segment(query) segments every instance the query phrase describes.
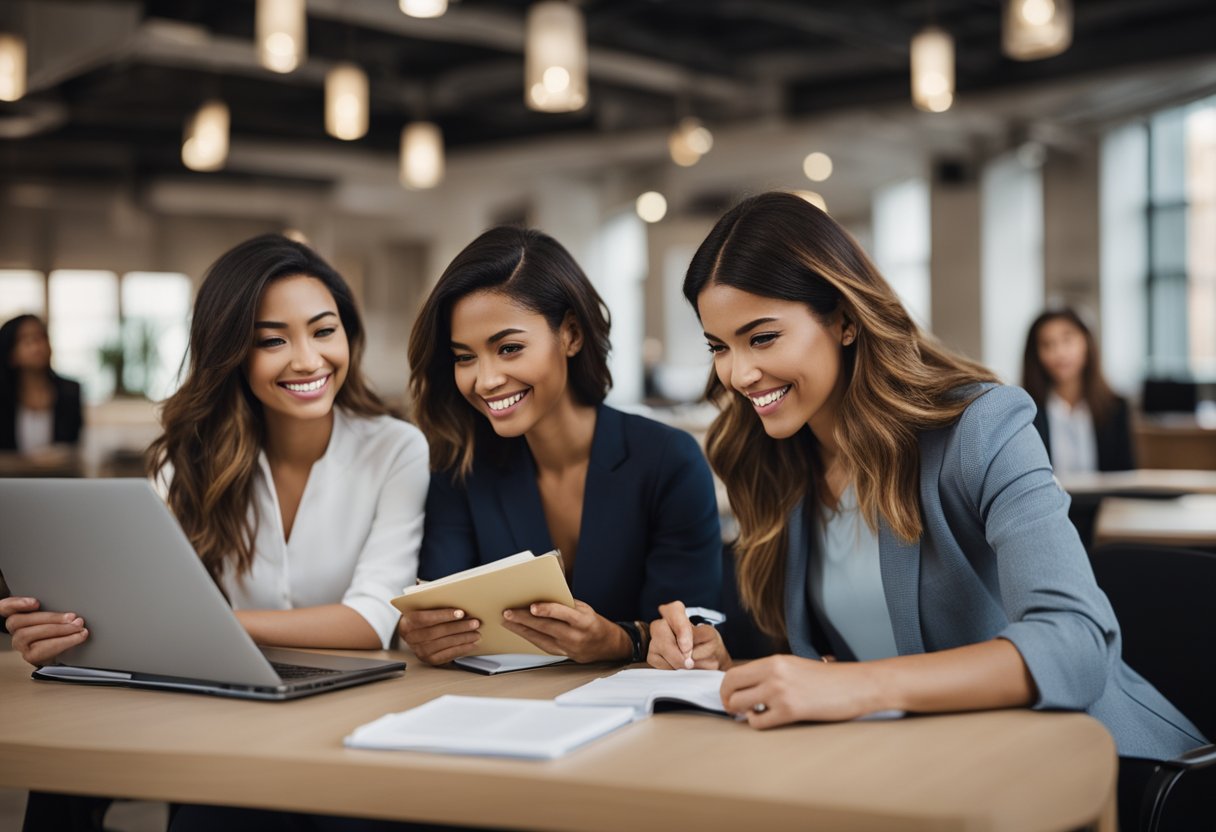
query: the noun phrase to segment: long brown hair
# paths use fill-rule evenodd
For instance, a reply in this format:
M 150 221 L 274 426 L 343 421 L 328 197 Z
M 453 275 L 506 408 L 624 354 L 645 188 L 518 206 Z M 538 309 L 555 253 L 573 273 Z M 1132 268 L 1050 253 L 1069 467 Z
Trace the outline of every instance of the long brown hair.
M 163 432 L 149 447 L 148 474 L 155 479 L 168 467 L 172 474 L 167 502 L 216 584 L 229 568 L 238 578 L 248 573 L 254 558 L 253 544 L 258 522 L 252 497 L 266 425 L 262 406 L 249 388 L 242 368 L 254 342 L 256 310 L 264 289 L 276 279 L 301 275 L 321 280 L 334 298 L 349 345 L 349 370 L 334 402 L 357 415 L 379 415 L 388 412 L 381 400 L 368 388 L 360 370 L 365 333 L 351 291 L 341 276 L 310 248 L 274 233 L 250 239 L 225 253 L 210 266 L 195 301 L 187 356 L 188 370 L 180 389 L 164 402 L 161 417 Z
M 545 318 L 555 333 L 569 314 L 583 336 L 583 346 L 576 355 L 568 359 L 570 388 L 577 402 L 595 406 L 603 401 L 613 381 L 608 366 L 610 317 L 606 306 L 577 262 L 560 243 L 540 231 L 503 225 L 486 231 L 462 250 L 445 270 L 420 311 L 409 341 L 410 387 L 415 421 L 429 441 L 432 471 L 451 471 L 455 480 L 463 479 L 472 468 L 476 446 L 500 451 L 504 442 L 469 404 L 455 385 L 451 338 L 451 316 L 454 305 L 465 296 L 481 290 L 496 290 Z
M 1046 399 L 1054 384 L 1041 358 L 1038 341 L 1042 328 L 1052 321 L 1061 320 L 1070 323 L 1082 334 L 1086 347 L 1086 360 L 1082 370 L 1082 394 L 1096 427 L 1104 425 L 1113 411 L 1117 397 L 1107 383 L 1101 369 L 1101 357 L 1091 330 L 1074 309 L 1066 307 L 1043 312 L 1033 321 L 1028 331 L 1023 360 L 1022 384 L 1041 411 L 1045 407 Z
M 825 324 L 839 315 L 855 325 L 858 333 L 841 358 L 846 387 L 834 430 L 840 453 L 855 485 L 860 511 L 873 530 L 884 519 L 899 537 L 912 541 L 921 535 L 918 433 L 954 422 L 977 393 L 966 386 L 996 380 L 987 369 L 949 351 L 917 327 L 895 294 L 851 236 L 823 212 L 793 194 L 773 192 L 749 198 L 722 217 L 693 257 L 682 290 L 695 309 L 700 293 L 711 284 L 725 285 L 760 296 L 804 303 Z M 736 565 L 742 599 L 764 632 L 784 636 L 783 590 L 788 516 L 803 498 L 811 506 L 822 471 L 817 440 L 806 425 L 788 440 L 769 438 L 749 401 L 727 389 L 712 371 L 706 393 L 722 410 L 708 431 L 706 455 L 725 484 L 740 527 Z

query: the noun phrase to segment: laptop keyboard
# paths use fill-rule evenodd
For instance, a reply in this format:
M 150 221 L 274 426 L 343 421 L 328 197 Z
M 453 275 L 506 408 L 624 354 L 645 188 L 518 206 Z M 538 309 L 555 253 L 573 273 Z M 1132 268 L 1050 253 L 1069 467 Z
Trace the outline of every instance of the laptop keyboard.
M 343 671 L 307 666 L 271 662 L 272 667 L 282 680 L 286 682 L 312 678 L 322 678 L 340 674 Z

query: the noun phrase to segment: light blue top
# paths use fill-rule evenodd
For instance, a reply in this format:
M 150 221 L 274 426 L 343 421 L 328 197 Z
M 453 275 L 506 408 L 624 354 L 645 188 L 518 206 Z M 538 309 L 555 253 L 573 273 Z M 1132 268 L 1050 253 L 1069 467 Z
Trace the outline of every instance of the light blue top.
M 954 424 L 920 434 L 920 498 L 923 534 L 911 543 L 898 538 L 884 521 L 879 524 L 879 559 L 886 602 L 900 655 L 920 654 L 1004 637 L 1018 649 L 1038 689 L 1034 708 L 1084 711 L 1101 721 L 1113 735 L 1120 755 L 1157 759 L 1171 759 L 1206 742 L 1197 728 L 1150 684 L 1121 660 L 1121 632 L 1108 600 L 1096 583 L 1085 551 L 1067 515 L 1069 498 L 1054 480 L 1044 445 L 1032 423 L 1037 410 L 1025 391 L 1012 386 L 988 385 L 965 392 L 978 395 Z M 818 658 L 812 639 L 815 624 L 807 594 L 808 531 L 801 505 L 790 516 L 784 605 L 788 640 L 795 655 Z M 837 656 L 850 657 L 850 649 L 828 623 L 822 633 Z
M 883 588 L 878 538 L 861 516 L 854 489 L 850 484 L 841 495 L 835 511 L 822 510 L 816 524 L 816 545 L 811 547 L 809 577 L 810 598 L 820 619 L 829 622 L 859 660 L 881 659 L 899 655 Z

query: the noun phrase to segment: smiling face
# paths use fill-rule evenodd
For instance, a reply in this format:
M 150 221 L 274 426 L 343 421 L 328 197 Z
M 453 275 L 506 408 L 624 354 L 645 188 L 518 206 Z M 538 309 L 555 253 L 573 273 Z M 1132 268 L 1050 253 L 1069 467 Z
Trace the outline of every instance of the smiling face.
M 729 390 L 746 397 L 761 420 L 768 436 L 787 439 L 807 424 L 821 442 L 831 438 L 838 408 L 845 386 L 842 359 L 843 346 L 852 342 L 856 332 L 852 324 L 844 326 L 840 314 L 830 323 L 821 322 L 806 304 L 764 297 L 713 282 L 698 295 L 697 306 L 719 380 Z
M 1039 358 L 1052 382 L 1056 386 L 1079 382 L 1082 376 L 1088 357 L 1088 350 L 1085 334 L 1072 322 L 1063 318 L 1054 318 L 1042 324 L 1037 335 L 1037 346 Z
M 544 316 L 520 306 L 508 295 L 497 291 L 483 290 L 466 295 L 454 304 L 451 316 L 451 342 L 456 386 L 473 408 L 486 416 L 499 437 L 523 436 L 546 417 L 573 400 L 568 383 L 568 359 L 578 353 L 582 344 L 581 336 L 569 317 L 555 333 Z
M 259 300 L 256 317 L 254 341 L 245 365 L 246 378 L 253 393 L 270 414 L 296 419 L 313 419 L 327 417 L 332 410 L 335 398 L 345 380 L 350 358 L 348 340 L 331 293 L 319 279 L 298 275 L 278 279 L 269 284 Z

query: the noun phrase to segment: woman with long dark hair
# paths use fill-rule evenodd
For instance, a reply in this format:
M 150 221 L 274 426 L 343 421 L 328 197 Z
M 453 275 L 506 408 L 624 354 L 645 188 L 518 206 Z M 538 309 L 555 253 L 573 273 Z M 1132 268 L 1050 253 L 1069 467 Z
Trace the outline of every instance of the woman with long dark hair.
M 388 601 L 415 578 L 428 477 L 426 441 L 415 427 L 392 418 L 361 376 L 364 329 L 346 281 L 310 248 L 275 234 L 243 242 L 219 258 L 210 268 L 194 303 L 186 377 L 180 389 L 163 404 L 163 433 L 149 448 L 149 471 L 211 576 L 225 593 L 247 631 L 260 644 L 293 647 L 377 649 L 389 646 L 399 615 Z M 88 638 L 86 614 L 39 612 L 36 599 L 0 600 L 15 647 L 31 663 L 42 664 Z
M 35 315 L 16 316 L 0 326 L 0 451 L 13 451 L 25 454 L 36 452 L 55 445 L 74 446 L 79 442 L 83 420 L 82 413 L 81 388 L 78 383 L 58 375 L 51 369 L 51 346 L 45 323 Z
M 1069 307 L 1042 312 L 1029 327 L 1024 353 L 1022 383 L 1038 409 L 1034 421 L 1056 472 L 1063 474 L 1129 470 L 1135 467 L 1132 445 L 1128 403 L 1111 390 L 1102 373 L 1100 355 L 1092 332 L 1078 313 Z
M 432 579 L 529 549 L 537 553 L 560 549 L 577 608 L 545 603 L 506 612 L 505 626 L 548 652 L 581 661 L 642 659 L 649 635 L 645 622 L 655 616 L 659 605 L 680 596 L 696 604 L 717 605 L 720 586 L 721 543 L 712 477 L 698 446 L 689 435 L 643 417 L 625 414 L 603 404 L 612 380 L 607 364 L 609 319 L 602 300 L 570 254 L 552 238 L 538 231 L 501 227 L 483 233 L 452 260 L 422 308 L 409 342 L 414 417 L 430 442 L 432 473 L 419 575 Z M 405 613 L 400 634 L 421 659 L 437 665 L 476 651 L 478 623 L 454 609 Z
M 935 712 L 1017 707 L 1086 711 L 1108 726 L 1122 756 L 1168 759 L 1204 743 L 1198 728 L 1120 658 L 1120 631 L 1109 602 L 1096 584 L 1033 423 L 1035 406 L 1022 389 L 999 385 L 985 368 L 949 352 L 920 330 L 856 242 L 826 214 L 793 195 L 769 193 L 746 200 L 723 216 L 696 252 L 683 289 L 701 320 L 714 364 L 708 394 L 723 409 L 710 430 L 707 455 L 726 485 L 740 527 L 737 568 L 742 597 L 764 631 L 787 640 L 791 652 L 735 666 L 714 629 L 690 624 L 679 603 L 666 605 L 652 628 L 650 663 L 658 667 L 718 667 L 727 669 L 721 692 L 724 705 L 759 729 L 805 720 L 836 722 L 880 710 Z

